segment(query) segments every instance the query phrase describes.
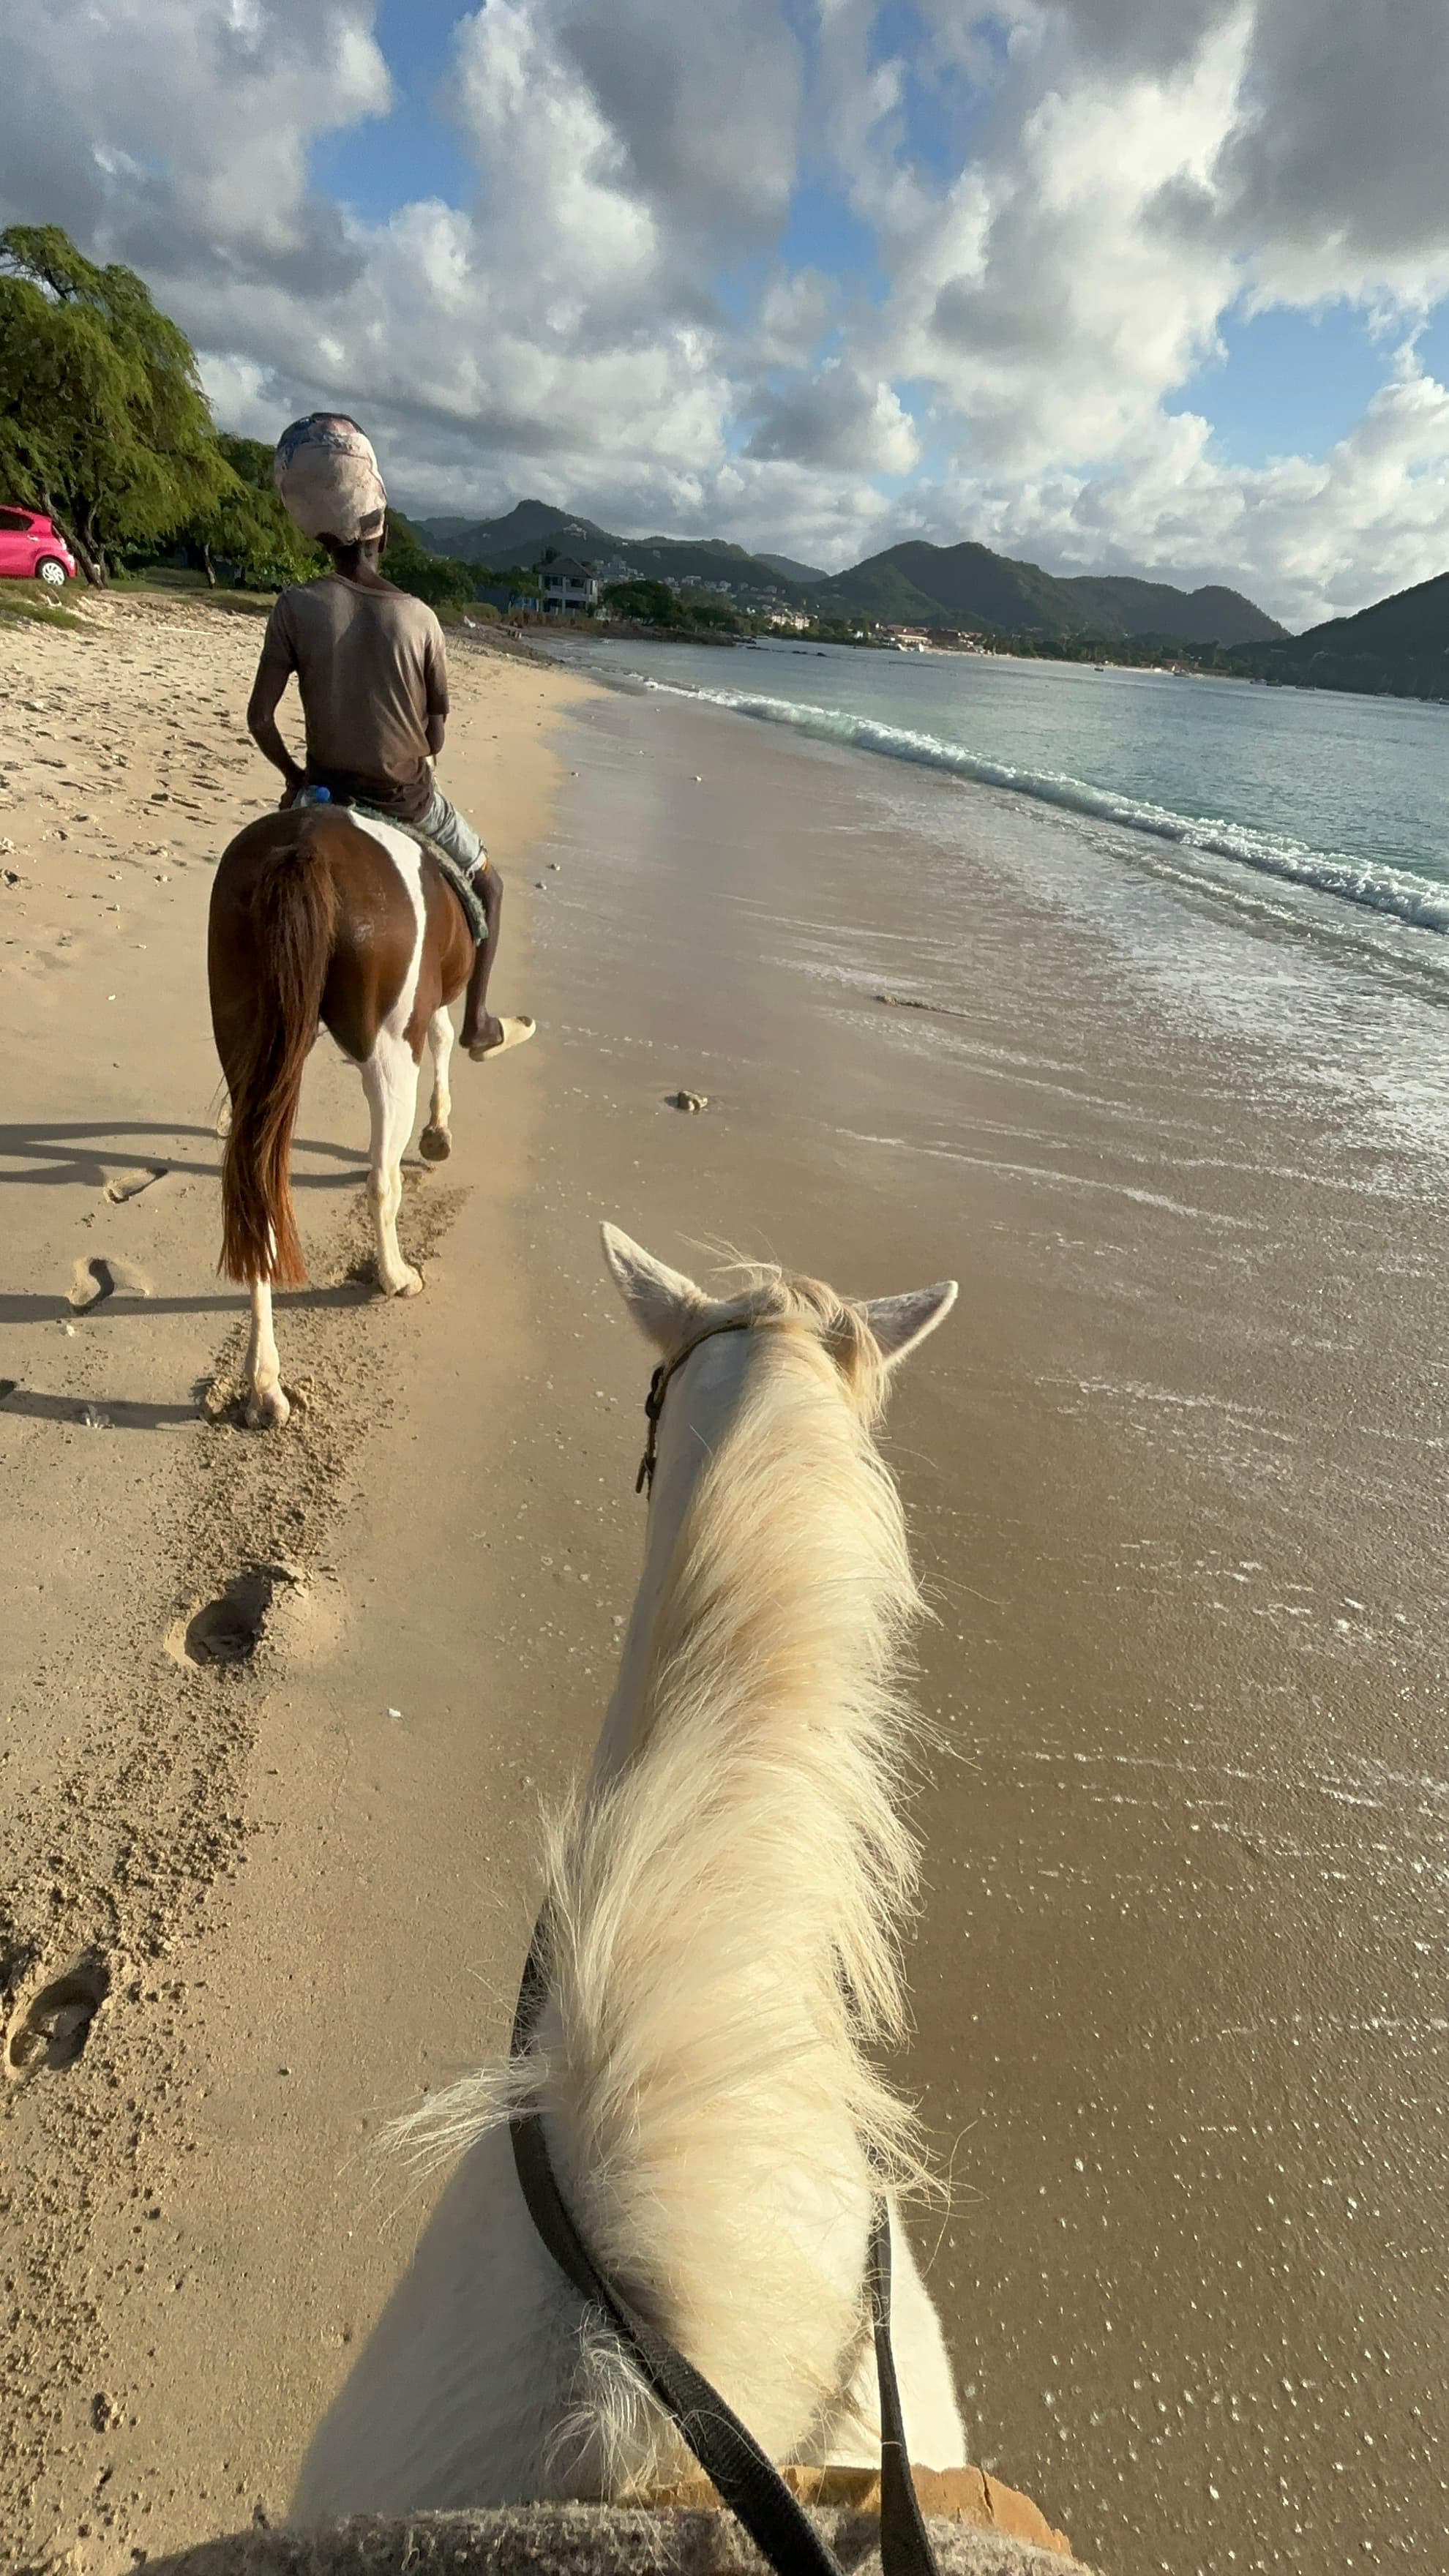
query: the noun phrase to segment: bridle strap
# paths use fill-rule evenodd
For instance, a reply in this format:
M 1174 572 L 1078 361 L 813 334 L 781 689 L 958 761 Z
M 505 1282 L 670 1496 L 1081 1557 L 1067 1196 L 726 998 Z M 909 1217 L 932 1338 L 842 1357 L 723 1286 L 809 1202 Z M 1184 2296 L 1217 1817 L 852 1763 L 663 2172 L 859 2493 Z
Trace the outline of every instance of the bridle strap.
M 733 1332 L 749 1332 L 766 1327 L 776 1320 L 737 1316 L 706 1325 L 685 1341 L 679 1349 L 653 1370 L 645 1406 L 647 1428 L 645 1448 L 636 1479 L 635 1493 L 651 1493 L 657 1459 L 657 1433 L 665 1396 L 673 1377 L 695 1351 L 712 1338 Z
M 884 2197 L 877 2197 L 873 2209 L 867 2256 L 867 2288 L 871 2311 L 877 2372 L 881 2451 L 880 2551 L 883 2576 L 937 2576 L 936 2562 L 911 2473 L 890 2331 L 892 2250 L 889 2208 Z

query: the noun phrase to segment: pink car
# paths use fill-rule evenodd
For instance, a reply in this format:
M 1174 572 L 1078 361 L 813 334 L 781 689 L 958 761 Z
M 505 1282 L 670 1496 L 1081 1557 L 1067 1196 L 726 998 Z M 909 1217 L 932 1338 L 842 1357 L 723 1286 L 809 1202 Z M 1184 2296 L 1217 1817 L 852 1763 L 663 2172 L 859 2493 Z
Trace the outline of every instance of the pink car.
M 69 579 L 78 578 L 78 564 L 48 516 L 25 509 L 0 506 L 0 578 L 38 578 L 48 589 L 59 591 Z

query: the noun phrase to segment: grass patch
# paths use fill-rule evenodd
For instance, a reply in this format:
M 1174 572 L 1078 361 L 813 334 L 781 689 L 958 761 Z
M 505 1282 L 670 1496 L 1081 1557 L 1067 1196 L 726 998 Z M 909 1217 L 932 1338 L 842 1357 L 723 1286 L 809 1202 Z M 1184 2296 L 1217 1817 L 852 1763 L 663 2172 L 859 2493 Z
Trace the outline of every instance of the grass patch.
M 109 588 L 125 596 L 153 596 L 171 599 L 183 598 L 190 604 L 214 607 L 232 613 L 266 617 L 274 604 L 276 593 L 243 591 L 208 585 L 203 573 L 180 568 L 158 567 L 139 572 L 118 572 L 112 575 Z
M 275 603 L 276 594 L 246 592 L 219 588 L 200 594 L 200 603 L 226 612 L 266 618 Z
M 52 604 L 47 598 L 33 596 L 18 585 L 6 584 L 0 591 L 0 616 L 13 617 L 79 633 L 88 633 L 86 621 L 72 612 Z

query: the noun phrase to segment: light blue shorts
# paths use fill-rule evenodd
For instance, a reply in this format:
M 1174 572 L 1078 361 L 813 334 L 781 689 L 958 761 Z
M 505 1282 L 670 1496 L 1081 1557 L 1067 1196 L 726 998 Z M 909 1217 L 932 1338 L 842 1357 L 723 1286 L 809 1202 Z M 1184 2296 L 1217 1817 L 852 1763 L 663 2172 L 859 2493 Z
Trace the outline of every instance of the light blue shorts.
M 440 845 L 465 872 L 472 873 L 487 864 L 486 851 L 478 836 L 469 823 L 435 787 L 428 805 L 417 819 L 415 828 Z

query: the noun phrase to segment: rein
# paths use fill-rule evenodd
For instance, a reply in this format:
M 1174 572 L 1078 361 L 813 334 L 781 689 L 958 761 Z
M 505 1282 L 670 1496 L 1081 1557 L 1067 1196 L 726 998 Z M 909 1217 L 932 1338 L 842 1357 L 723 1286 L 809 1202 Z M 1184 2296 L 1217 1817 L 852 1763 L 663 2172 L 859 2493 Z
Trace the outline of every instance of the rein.
M 777 2576 L 842 2576 L 840 2565 L 762 2447 L 708 2381 L 598 2268 L 563 2198 L 550 2162 L 541 2114 L 536 2107 L 512 2115 L 510 2130 L 515 2167 L 526 2206 L 546 2250 L 588 2306 L 602 2313 L 640 2377 Z M 888 2203 L 880 2194 L 872 2202 L 865 2281 L 877 2370 L 881 2432 L 880 2562 L 883 2576 L 939 2576 L 912 2479 L 890 2334 L 891 2236 Z M 651 1491 L 657 1456 L 657 1430 L 668 1385 L 692 1352 L 720 1333 L 757 1329 L 752 1319 L 737 1318 L 705 1327 L 654 1370 L 646 1403 L 647 1437 L 635 1491 Z M 509 2052 L 514 2061 L 525 2058 L 548 1999 L 546 1917 L 539 1917 L 523 1974 Z

